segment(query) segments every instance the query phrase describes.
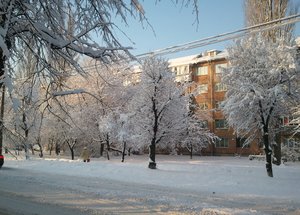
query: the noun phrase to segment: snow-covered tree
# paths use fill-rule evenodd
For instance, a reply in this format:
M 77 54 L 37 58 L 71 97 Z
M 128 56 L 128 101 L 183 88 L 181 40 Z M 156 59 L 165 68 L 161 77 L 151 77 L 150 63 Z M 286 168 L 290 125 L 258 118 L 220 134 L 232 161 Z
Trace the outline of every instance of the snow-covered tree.
M 109 1 L 103 0 L 85 0 L 81 1 L 65 0 L 48 0 L 44 1 L 36 0 L 2 0 L 0 4 L 0 73 L 1 79 L 6 73 L 6 79 L 11 74 L 16 73 L 11 63 L 22 56 L 23 47 L 28 47 L 34 55 L 38 58 L 37 63 L 41 66 L 39 71 L 48 76 L 53 78 L 57 75 L 56 68 L 51 65 L 54 59 L 62 59 L 74 69 L 80 72 L 84 72 L 74 57 L 74 53 L 77 53 L 98 59 L 103 62 L 109 62 L 125 56 L 132 56 L 129 52 L 130 47 L 124 47 L 118 40 L 118 33 L 124 34 L 120 27 L 115 24 L 116 20 L 121 19 L 126 25 L 128 16 L 132 16 L 140 21 L 147 20 L 144 16 L 145 12 L 142 5 L 138 0 L 128 0 L 130 1 L 116 0 Z M 198 5 L 197 1 L 183 0 L 182 4 L 187 5 L 192 4 L 197 16 L 198 14 Z M 0 87 L 4 84 L 2 80 Z
M 272 139 L 275 135 L 276 129 L 278 132 L 277 123 L 280 116 L 288 114 L 290 107 L 295 105 L 299 100 L 299 85 L 296 84 L 300 77 L 299 69 L 296 60 L 296 49 L 284 40 L 274 42 L 267 40 L 259 36 L 242 39 L 228 49 L 230 65 L 223 73 L 223 81 L 227 86 L 226 100 L 222 104 L 224 113 L 227 118 L 229 126 L 233 127 L 238 136 L 247 138 L 247 143 L 259 139 L 263 141 L 266 158 L 266 168 L 269 176 L 273 177 L 272 166 Z
M 112 143 L 118 146 L 119 119 L 121 114 L 126 114 L 126 105 L 130 99 L 130 86 L 124 86 L 123 83 L 126 78 L 126 64 L 120 64 L 118 65 L 98 65 L 98 67 L 92 71 L 89 71 L 89 76 L 85 78 L 76 77 L 71 80 L 73 87 L 82 89 L 83 91 L 79 97 L 78 105 L 81 107 L 80 110 L 81 119 L 77 123 L 82 129 L 93 141 L 97 145 L 91 146 L 96 150 L 100 144 L 100 153 L 101 157 L 106 148 L 107 156 L 109 152 L 115 149 L 121 151 L 119 148 L 110 147 Z
M 133 121 L 131 120 L 133 116 L 132 117 L 131 113 L 120 113 L 117 121 L 117 132 L 116 136 L 120 145 L 122 146 L 122 162 L 124 162 L 125 156 L 127 150 L 128 155 L 130 155 L 131 150 L 136 148 L 137 145 L 134 144 L 135 137 L 135 133 Z
M 47 113 L 43 120 L 42 132 L 41 136 L 44 148 L 48 150 L 50 155 L 54 149 L 57 156 L 62 152 L 70 152 L 71 157 L 72 161 L 75 157 L 75 155 L 79 155 L 80 151 L 75 149 L 83 148 L 83 146 L 88 146 L 92 139 L 89 135 L 89 133 L 85 133 L 86 128 L 81 126 L 87 125 L 81 122 L 86 120 L 83 115 L 81 106 L 76 103 L 70 103 L 67 105 L 63 103 L 52 103 L 51 109 L 52 113 Z M 66 106 L 60 106 L 63 104 Z M 72 96 L 71 94 L 67 96 Z
M 120 146 L 118 120 L 120 115 L 126 113 L 126 104 L 130 98 L 130 86 L 124 86 L 123 83 L 126 78 L 127 68 L 126 64 L 114 64 L 106 65 L 97 63 L 95 68 L 95 62 L 86 60 L 90 64 L 86 64 L 86 68 L 91 68 L 87 72 L 87 76 L 83 77 L 79 75 L 72 75 L 68 76 L 60 87 L 54 87 L 53 89 L 61 90 L 52 93 L 53 99 L 48 101 L 48 110 L 52 113 L 52 117 L 56 117 L 60 122 L 65 124 L 64 129 L 68 131 L 63 133 L 57 131 L 63 136 L 68 136 L 69 130 L 75 130 L 81 128 L 75 134 L 80 134 L 77 139 L 76 148 L 88 146 L 93 156 L 102 156 L 105 149 L 109 159 L 109 153 L 114 150 L 121 152 L 122 148 Z M 49 140 L 55 140 L 52 145 L 56 145 L 66 141 L 68 139 L 56 137 Z M 49 126 L 53 126 L 52 121 L 58 121 L 54 119 L 46 119 L 50 122 Z M 126 146 L 131 146 L 131 142 L 126 142 Z M 43 127 L 47 128 L 46 123 Z
M 3 72 L 5 60 L 10 58 L 17 57 L 21 46 L 28 46 L 28 40 L 34 41 L 35 46 L 32 50 L 40 59 L 39 63 L 43 64 L 48 67 L 48 71 L 52 69 L 47 63 L 49 54 L 53 56 L 63 56 L 66 61 L 75 67 L 79 68 L 78 64 L 72 56 L 73 51 L 82 54 L 105 61 L 109 61 L 118 55 L 120 50 L 128 53 L 128 47 L 123 47 L 116 38 L 113 31 L 114 25 L 112 21 L 112 15 L 115 14 L 125 21 L 127 14 L 137 11 L 143 19 L 143 11 L 142 7 L 137 0 L 126 2 L 120 0 L 112 1 L 97 0 L 95 1 L 87 0 L 83 1 L 61 0 L 50 0 L 46 1 L 32 0 L 25 1 L 21 0 L 2 0 L 0 6 L 1 15 L 0 20 L 1 35 L 0 38 L 2 73 Z M 73 31 L 70 32 L 70 26 L 65 24 L 70 16 L 73 17 Z M 98 38 L 102 42 L 102 46 L 95 42 Z M 132 7 L 129 7 L 130 2 Z
M 123 110 L 115 110 L 105 115 L 100 117 L 98 121 L 99 125 L 99 131 L 102 136 L 103 142 L 105 142 L 107 153 L 110 151 L 117 152 L 122 154 L 122 163 L 125 159 L 125 155 L 130 154 L 132 149 L 138 150 L 138 144 L 135 144 L 134 139 L 135 141 L 135 128 L 132 119 L 131 121 L 132 116 L 130 115 L 133 113 L 128 113 Z M 109 160 L 109 155 L 108 158 Z
M 217 136 L 209 131 L 207 122 L 211 119 L 209 115 L 208 111 L 201 110 L 198 105 L 193 94 L 191 94 L 190 97 L 189 108 L 189 112 L 188 117 L 186 123 L 187 123 L 186 128 L 186 134 L 182 137 L 183 139 L 181 142 L 180 147 L 182 147 L 187 148 L 190 154 L 190 158 L 192 159 L 193 153 L 201 153 L 202 148 L 207 148 L 208 144 L 212 144 L 217 140 Z
M 162 147 L 177 141 L 179 136 L 184 132 L 188 113 L 188 99 L 184 92 L 184 86 L 181 86 L 175 83 L 175 77 L 168 67 L 168 63 L 163 60 L 152 57 L 147 59 L 142 63 L 141 76 L 141 81 L 137 87 L 133 102 L 133 108 L 135 112 L 135 117 L 137 129 L 137 133 L 140 135 L 139 142 L 149 145 L 149 168 L 156 169 L 156 164 L 155 157 L 156 151 L 156 147 L 158 144 Z
M 36 57 L 27 49 L 23 49 L 23 57 L 19 59 L 18 63 L 16 66 L 16 73 L 13 78 L 14 90 L 9 93 L 11 94 L 6 93 L 6 108 L 3 107 L 2 110 L 5 114 L 5 120 L 4 124 L 6 131 L 10 133 L 10 135 L 14 135 L 19 138 L 18 144 L 24 148 L 26 154 L 26 158 L 30 157 L 29 156 L 28 152 L 30 148 L 34 155 L 34 146 L 35 144 L 39 145 L 39 131 L 41 119 L 42 114 L 39 108 L 41 103 L 40 102 L 40 89 L 39 80 L 35 73 L 37 64 L 36 63 Z M 9 99 L 11 96 L 13 99 Z
M 14 95 L 22 102 L 18 105 L 18 109 L 13 112 L 12 124 L 14 124 L 15 132 L 23 138 L 22 144 L 24 147 L 26 155 L 26 158 L 29 158 L 28 150 L 31 150 L 33 155 L 34 153 L 33 148 L 39 138 L 39 130 L 40 120 L 41 114 L 39 109 L 38 94 L 37 86 L 31 86 L 32 83 L 28 82 L 24 82 L 19 84 L 17 92 Z
M 87 0 L 83 1 L 63 0 L 48 0 L 44 1 L 36 0 L 1 0 L 0 5 L 0 89 L 4 83 L 11 93 L 12 87 L 10 78 L 14 76 L 16 72 L 14 63 L 18 62 L 18 59 L 23 58 L 23 52 L 24 48 L 28 48 L 35 57 L 39 69 L 33 72 L 41 74 L 49 79 L 48 83 L 59 78 L 63 73 L 57 71 L 57 67 L 53 66 L 52 62 L 58 59 L 63 59 L 73 69 L 82 73 L 84 72 L 75 58 L 73 53 L 77 53 L 98 59 L 103 62 L 108 62 L 125 55 L 130 56 L 129 47 L 123 47 L 119 42 L 115 34 L 115 26 L 112 20 L 115 15 L 125 21 L 127 16 L 138 14 L 141 20 L 144 19 L 144 11 L 138 0 L 134 0 L 127 2 L 120 0 L 109 1 L 101 0 Z M 70 31 L 70 25 L 66 24 L 71 16 L 72 18 L 72 31 Z M 98 44 L 96 41 L 102 41 Z M 0 126 L 2 129 L 2 120 Z M 2 151 L 2 142 L 0 149 Z
M 282 152 L 282 157 L 283 161 L 288 162 L 286 161 L 291 161 L 295 162 L 296 161 L 300 161 L 300 143 L 296 141 L 290 140 L 289 139 L 289 143 L 285 145 L 283 145 L 281 150 Z
M 183 140 L 181 145 L 179 146 L 187 148 L 190 154 L 190 158 L 192 159 L 193 155 L 193 153 L 201 153 L 201 150 L 205 148 L 210 144 L 214 143 L 217 137 L 206 128 L 206 121 L 200 119 L 196 116 L 189 116 L 186 136 L 184 136 L 184 140 Z
M 296 125 L 294 129 L 294 131 L 296 134 L 300 134 L 300 106 L 299 106 L 294 109 L 293 110 L 293 117 L 294 119 L 290 122 L 294 125 Z
M 132 16 L 140 21 L 147 20 L 144 16 L 145 12 L 139 0 L 128 0 L 130 1 L 116 0 L 109 1 L 103 0 L 85 0 L 81 1 L 65 0 L 1 0 L 0 7 L 0 89 L 4 83 L 11 93 L 12 87 L 10 78 L 16 73 L 14 64 L 22 57 L 24 48 L 27 47 L 37 59 L 36 63 L 38 68 L 35 72 L 48 79 L 48 83 L 53 83 L 65 76 L 65 71 L 61 72 L 51 63 L 63 60 L 64 64 L 68 64 L 69 68 L 80 73 L 84 73 L 83 69 L 79 64 L 77 59 L 74 59 L 74 54 L 77 53 L 97 59 L 103 62 L 109 62 L 126 57 L 132 57 L 129 51 L 130 47 L 124 47 L 119 41 L 117 35 L 119 33 L 124 34 L 120 27 L 115 24 L 115 20 L 120 19 L 127 24 L 127 17 Z M 191 3 L 198 17 L 198 6 L 197 1 L 184 0 L 182 4 L 187 5 Z M 2 117 L 0 123 L 0 153 L 2 153 Z

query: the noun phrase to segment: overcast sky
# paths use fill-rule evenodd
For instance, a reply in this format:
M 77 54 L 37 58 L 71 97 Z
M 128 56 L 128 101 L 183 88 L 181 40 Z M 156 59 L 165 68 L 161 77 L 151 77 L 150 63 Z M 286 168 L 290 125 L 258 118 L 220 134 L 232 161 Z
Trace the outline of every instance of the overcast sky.
M 143 25 L 136 21 L 129 18 L 129 25 L 121 28 L 134 43 L 134 44 L 124 37 L 120 37 L 123 45 L 133 47 L 132 53 L 136 55 L 155 50 L 165 48 L 171 46 L 189 42 L 220 34 L 237 30 L 244 27 L 244 15 L 243 0 L 200 0 L 199 10 L 199 24 L 196 23 L 196 16 L 191 6 L 187 8 L 180 4 L 175 4 L 176 0 L 162 0 L 155 4 L 156 0 L 141 0 L 142 3 L 146 12 L 146 16 L 153 29 L 145 23 Z M 174 57 L 200 53 L 206 50 L 217 49 L 222 50 L 233 41 L 228 41 L 224 43 L 219 43 L 191 50 L 177 53 L 167 57 Z M 300 25 L 298 22 L 297 27 L 296 34 L 300 36 Z

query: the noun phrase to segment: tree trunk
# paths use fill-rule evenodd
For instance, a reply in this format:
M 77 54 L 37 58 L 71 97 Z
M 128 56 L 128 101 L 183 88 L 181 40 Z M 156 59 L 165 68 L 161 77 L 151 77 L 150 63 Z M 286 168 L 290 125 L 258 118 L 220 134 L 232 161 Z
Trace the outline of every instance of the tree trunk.
M 275 139 L 276 145 L 274 145 L 274 155 L 273 164 L 278 165 L 282 164 L 281 163 L 281 137 L 280 133 L 278 133 L 275 135 Z
M 41 145 L 39 145 L 40 149 L 39 157 L 42 158 L 43 158 L 43 151 Z
M 108 133 L 106 136 L 106 141 L 107 151 L 106 149 L 107 155 L 107 159 L 110 160 L 109 152 L 110 150 L 109 137 Z
M 102 157 L 103 156 L 104 148 L 104 143 L 100 143 L 100 156 Z
M 125 157 L 126 143 L 125 141 L 123 144 L 122 157 L 122 162 L 124 162 Z
M 74 149 L 72 148 L 70 148 L 71 154 L 71 159 L 74 160 Z
M 3 141 L 3 126 L 4 108 L 5 89 L 5 86 L 3 82 L 1 82 L 0 85 L 0 89 L 2 89 L 1 109 L 0 114 L 0 155 L 2 155 Z M 2 80 L 4 79 L 5 69 L 5 63 L 7 59 L 7 58 L 3 52 L 2 48 L 1 50 L 0 48 L 0 79 Z M 1 11 L 2 12 L 0 16 L 0 26 L 5 29 L 6 17 L 8 13 Z M 11 46 L 10 38 L 7 38 L 6 32 L 5 34 L 4 32 L 5 38 L 2 38 L 5 40 L 5 44 L 8 50 L 10 50 Z
M 190 159 L 192 159 L 193 155 L 193 145 L 191 143 L 190 152 Z
M 107 159 L 110 160 L 109 151 L 107 150 L 106 149 Z
M 0 114 L 0 155 L 2 155 L 3 141 L 3 128 L 4 124 L 3 126 L 4 112 L 4 104 L 5 100 L 4 102 L 5 96 L 5 87 L 6 86 L 2 85 L 2 95 L 1 104 L 0 109 L 1 107 Z M 0 69 L 1 71 L 1 66 Z
M 58 157 L 60 153 L 60 143 L 59 145 L 56 141 L 55 148 L 55 152 Z
M 40 154 L 39 152 L 39 157 L 42 158 L 43 156 L 43 150 L 42 146 L 40 142 L 40 138 L 38 138 L 37 143 L 38 147 L 39 145 Z
M 158 111 L 156 105 L 156 98 L 155 100 L 157 90 L 157 86 L 155 86 L 154 89 L 154 96 L 151 98 L 152 102 L 152 108 L 154 120 L 153 129 L 153 136 L 151 142 L 151 143 L 149 146 L 149 163 L 148 168 L 152 169 L 156 169 L 156 164 L 155 160 L 156 150 L 157 136 L 159 120 L 159 116 Z
M 52 155 L 52 151 L 54 146 L 54 141 L 56 141 L 52 138 L 49 138 L 48 142 L 49 140 L 48 145 L 49 155 L 51 156 Z
M 215 156 L 215 144 L 213 143 L 209 145 L 211 145 L 211 156 Z
M 3 141 L 3 120 L 4 106 L 4 102 L 5 88 L 3 84 L 3 82 L 0 83 L 0 87 L 2 90 L 1 108 L 0 114 L 1 112 L 0 119 L 0 155 L 2 155 Z M 0 77 L 2 80 L 4 75 L 5 61 L 5 57 L 2 50 L 0 48 Z M 5 15 L 1 15 L 1 17 L 0 18 L 4 20 L 5 19 L 3 19 Z M 2 27 L 2 22 L 1 25 Z
M 269 139 L 268 130 L 264 128 L 264 135 L 263 139 L 264 143 L 266 158 L 266 167 L 267 173 L 269 177 L 273 177 L 272 164 L 272 150 L 269 143 Z
M 156 169 L 155 154 L 156 154 L 155 150 L 156 146 L 153 140 L 151 144 L 149 147 L 149 163 L 148 168 L 152 169 Z
M 29 154 L 28 143 L 27 145 L 27 141 L 26 139 L 24 145 L 25 157 L 27 161 L 30 157 Z
M 32 155 L 35 155 L 34 148 L 32 144 L 30 144 L 30 147 Z
M 74 160 L 74 156 L 75 158 L 74 153 L 74 147 L 76 143 L 76 141 L 75 139 L 75 143 L 71 143 L 72 140 L 67 140 L 67 144 L 70 150 L 71 154 L 71 160 Z
M 28 139 L 29 129 L 27 125 L 27 119 L 26 114 L 27 113 L 23 112 L 22 121 L 24 125 L 24 129 L 25 141 L 24 140 L 25 154 L 26 160 L 29 159 L 29 148 L 30 148 L 28 143 Z M 25 105 L 25 103 L 23 100 L 24 104 L 22 105 Z

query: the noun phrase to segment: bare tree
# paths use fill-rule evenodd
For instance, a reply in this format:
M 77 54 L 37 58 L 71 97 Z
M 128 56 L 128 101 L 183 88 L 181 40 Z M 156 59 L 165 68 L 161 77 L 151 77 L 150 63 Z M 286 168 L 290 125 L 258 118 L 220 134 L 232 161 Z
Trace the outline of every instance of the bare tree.
M 291 0 L 245 0 L 244 6 L 245 10 L 245 21 L 246 26 L 250 26 L 257 25 L 263 23 L 272 21 L 278 19 L 283 18 L 288 15 L 295 14 L 297 13 L 299 5 L 293 5 Z M 266 31 L 262 35 L 271 39 L 274 41 L 279 38 L 286 37 L 291 39 L 292 34 L 295 24 L 291 24 L 285 26 L 272 29 Z

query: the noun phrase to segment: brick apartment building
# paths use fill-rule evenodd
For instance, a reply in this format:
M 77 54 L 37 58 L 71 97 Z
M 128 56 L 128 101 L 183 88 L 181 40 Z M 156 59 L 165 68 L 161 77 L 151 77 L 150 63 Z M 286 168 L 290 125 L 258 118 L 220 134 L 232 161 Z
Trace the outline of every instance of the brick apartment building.
M 222 68 L 227 67 L 228 61 L 226 60 L 227 52 L 221 52 L 216 50 L 212 50 L 199 55 L 195 55 L 169 60 L 170 68 L 176 75 L 176 81 L 180 82 L 185 81 L 193 82 L 195 86 L 193 91 L 195 96 L 196 101 L 200 108 L 207 112 L 210 117 L 207 121 L 207 126 L 211 132 L 212 132 L 222 139 L 215 144 L 210 144 L 208 148 L 203 151 L 203 154 L 210 155 L 224 155 L 243 154 L 241 155 L 257 154 L 261 153 L 261 150 L 257 143 L 253 142 L 249 146 L 243 147 L 243 139 L 237 137 L 234 133 L 232 129 L 228 127 L 225 119 L 219 106 L 224 99 L 226 91 L 226 86 L 221 83 L 221 78 Z

